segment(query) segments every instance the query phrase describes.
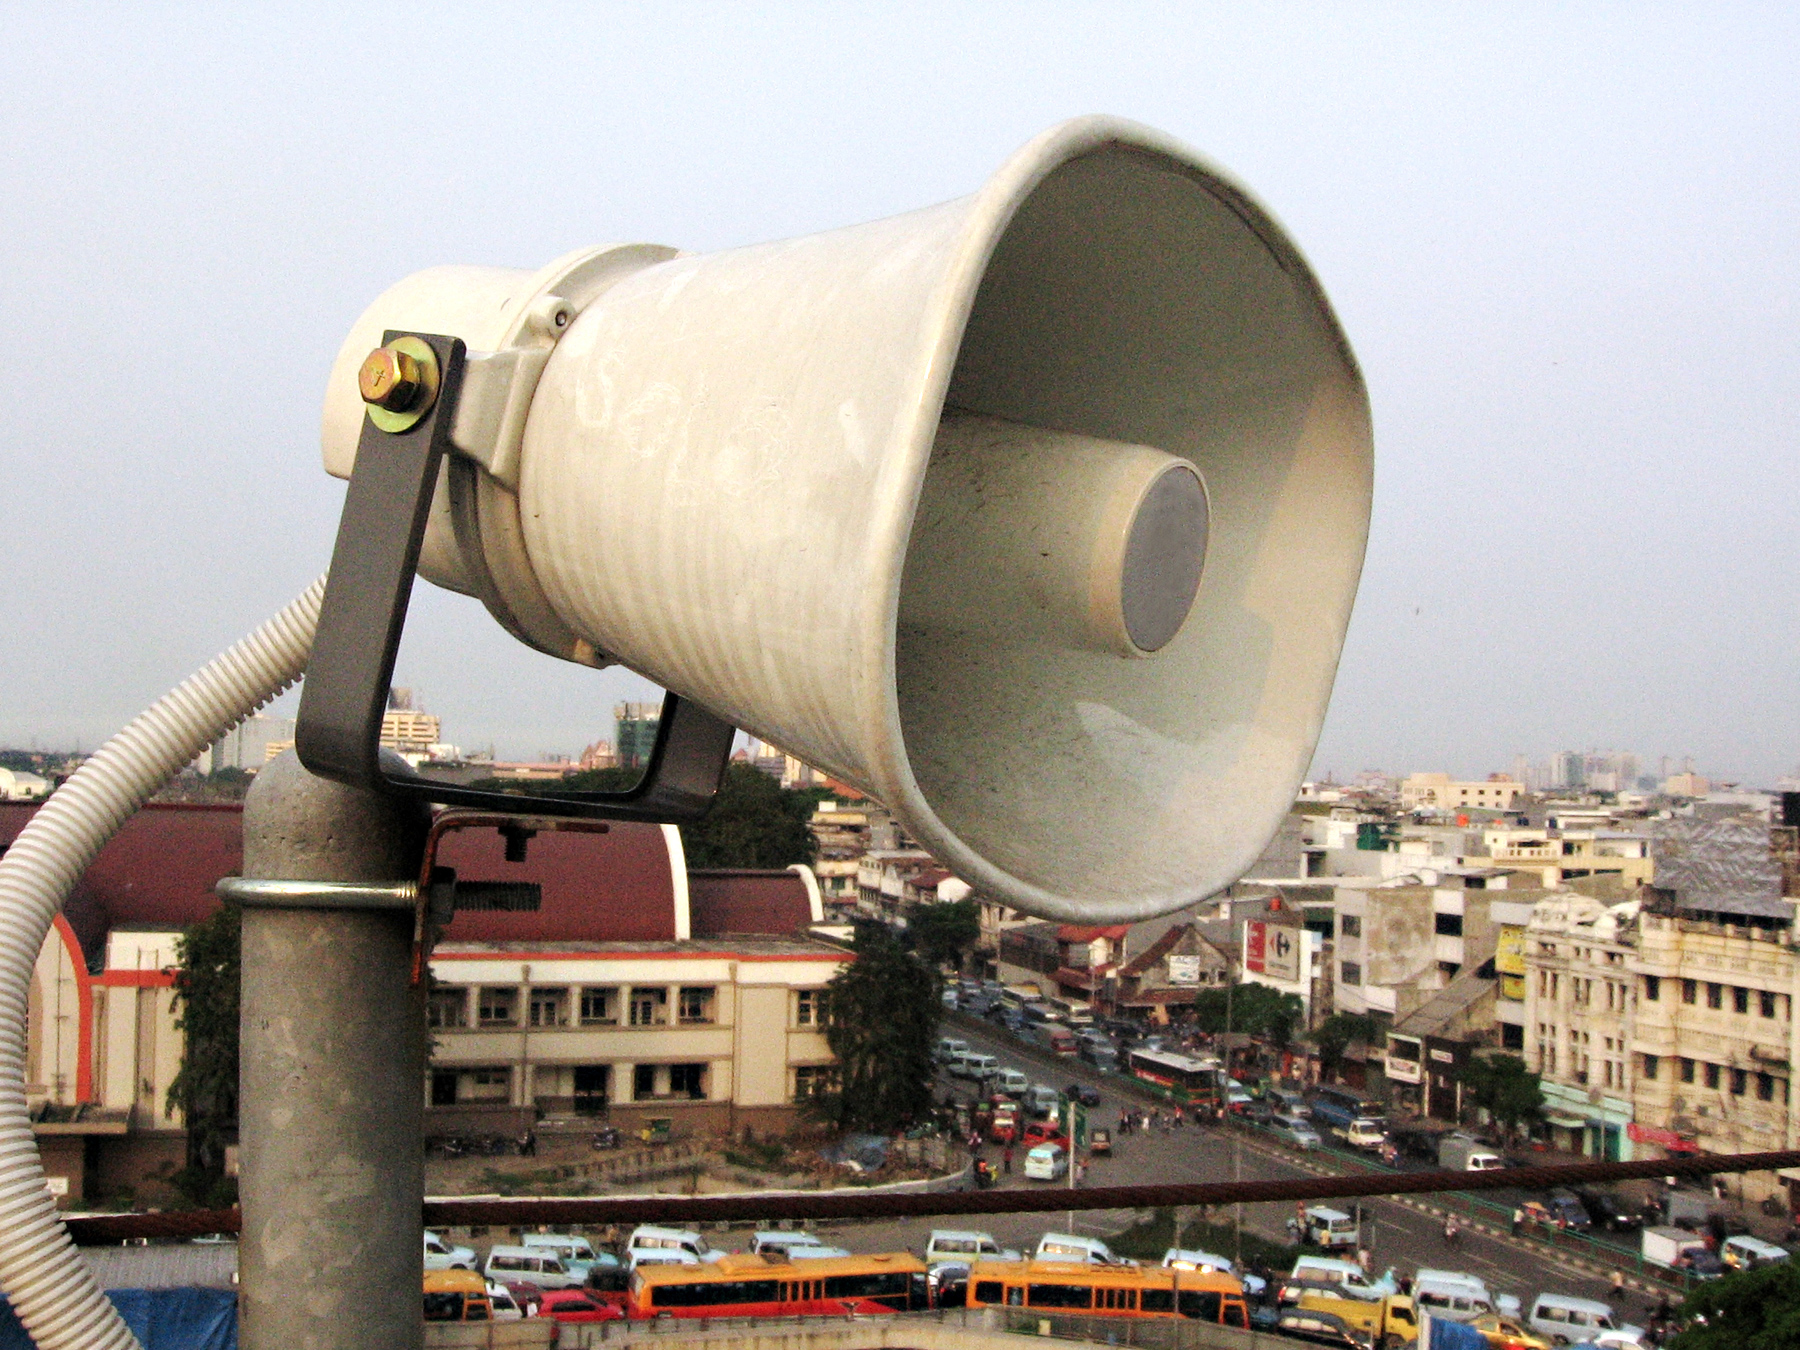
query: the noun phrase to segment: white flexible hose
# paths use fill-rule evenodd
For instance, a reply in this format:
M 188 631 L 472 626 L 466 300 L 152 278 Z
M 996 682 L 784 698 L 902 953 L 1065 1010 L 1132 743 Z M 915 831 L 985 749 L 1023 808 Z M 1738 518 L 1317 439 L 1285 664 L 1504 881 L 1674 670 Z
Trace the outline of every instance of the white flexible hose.
M 25 1085 L 28 992 L 42 944 L 70 889 L 105 844 L 145 800 L 219 737 L 301 677 L 310 652 L 324 588 L 323 576 L 279 614 L 168 693 L 88 759 L 33 817 L 0 860 L 0 1286 L 40 1350 L 128 1350 L 139 1345 L 73 1245 L 49 1194 L 28 1113 Z

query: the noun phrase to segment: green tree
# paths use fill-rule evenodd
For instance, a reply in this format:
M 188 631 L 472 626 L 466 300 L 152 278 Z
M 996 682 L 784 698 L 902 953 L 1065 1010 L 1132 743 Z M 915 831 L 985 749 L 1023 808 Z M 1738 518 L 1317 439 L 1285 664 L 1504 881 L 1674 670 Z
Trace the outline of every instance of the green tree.
M 933 1109 L 934 1047 L 942 1010 L 939 978 L 933 970 L 884 930 L 869 926 L 858 931 L 854 960 L 829 983 L 826 990 L 827 1040 L 838 1061 L 837 1087 L 815 1100 L 815 1110 L 837 1128 L 886 1133 L 928 1116 Z
M 728 765 L 712 807 L 700 821 L 680 827 L 688 865 L 695 868 L 781 869 L 796 863 L 811 863 L 817 856 L 817 844 L 809 825 L 818 801 L 829 795 L 824 789 L 784 790 L 774 778 L 742 762 Z M 556 781 L 479 780 L 471 786 L 525 797 L 596 791 L 621 792 L 633 788 L 643 776 L 641 768 L 617 767 L 582 771 Z
M 710 811 L 697 822 L 680 827 L 688 866 L 696 868 L 783 868 L 796 863 L 811 863 L 817 855 L 817 844 L 811 832 L 812 799 L 807 794 L 785 791 L 774 778 L 748 765 L 737 763 L 729 765 Z
M 1334 1013 L 1323 1021 L 1313 1035 L 1313 1040 L 1317 1044 L 1322 1071 L 1328 1076 L 1335 1073 L 1352 1041 L 1372 1042 L 1377 1033 L 1377 1023 L 1373 1016 L 1366 1014 Z
M 1291 1041 L 1294 1028 L 1304 1018 L 1304 1006 L 1297 995 L 1283 993 L 1260 983 L 1247 982 L 1224 988 L 1202 988 L 1194 999 L 1199 1029 L 1215 1033 L 1230 1031 L 1267 1039 L 1276 1045 L 1285 1047 Z
M 1699 1284 L 1682 1305 L 1680 1315 L 1694 1323 L 1669 1342 L 1669 1350 L 1789 1350 L 1800 1345 L 1800 1263 L 1785 1261 Z
M 186 1166 L 175 1178 L 176 1185 L 193 1203 L 218 1208 L 235 1203 L 235 1183 L 225 1176 L 225 1150 L 236 1138 L 238 1119 L 239 1026 L 241 947 L 241 910 L 228 902 L 215 915 L 187 927 L 177 941 L 178 968 L 174 978 L 176 1025 L 183 1037 L 183 1057 L 169 1090 L 169 1101 L 181 1111 L 187 1129 Z
M 915 949 L 924 960 L 935 966 L 948 964 L 960 969 L 963 957 L 975 944 L 980 934 L 979 904 L 973 898 L 950 902 L 943 901 L 918 906 L 908 918 L 908 930 Z
M 1457 1076 L 1465 1088 L 1465 1099 L 1476 1106 L 1484 1108 L 1509 1136 L 1541 1117 L 1545 1100 L 1538 1075 L 1528 1070 L 1523 1059 L 1512 1055 L 1494 1054 L 1472 1057 Z

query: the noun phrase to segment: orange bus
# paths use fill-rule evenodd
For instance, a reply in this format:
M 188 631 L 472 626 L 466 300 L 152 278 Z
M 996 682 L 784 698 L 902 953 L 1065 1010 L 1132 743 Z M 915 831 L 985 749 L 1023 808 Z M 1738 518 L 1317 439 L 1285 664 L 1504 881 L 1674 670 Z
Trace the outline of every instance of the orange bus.
M 1249 1318 L 1241 1284 L 1235 1278 L 1217 1271 L 1184 1271 L 1173 1268 L 1033 1261 L 1004 1262 L 979 1260 L 972 1264 L 968 1280 L 968 1307 L 991 1306 L 1110 1317 L 1185 1318 L 1248 1330 Z
M 926 1265 L 908 1252 L 812 1259 L 790 1262 L 777 1255 L 734 1254 L 705 1265 L 660 1264 L 641 1266 L 631 1273 L 625 1298 L 625 1315 L 636 1320 L 663 1317 L 727 1317 L 868 1314 L 926 1310 L 930 1305 Z

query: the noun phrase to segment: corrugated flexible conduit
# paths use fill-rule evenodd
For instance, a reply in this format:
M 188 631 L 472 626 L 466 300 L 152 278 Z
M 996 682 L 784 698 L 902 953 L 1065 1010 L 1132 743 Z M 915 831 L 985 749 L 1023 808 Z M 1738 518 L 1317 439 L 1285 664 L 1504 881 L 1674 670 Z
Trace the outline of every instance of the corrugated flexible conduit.
M 311 649 L 325 583 L 322 577 L 280 613 L 168 693 L 114 737 L 49 798 L 0 859 L 0 1285 L 40 1350 L 128 1350 L 139 1345 L 73 1245 L 48 1190 L 28 1113 L 25 1084 L 28 995 L 37 959 L 49 929 L 74 883 L 127 819 L 159 788 L 223 734 L 301 677 Z

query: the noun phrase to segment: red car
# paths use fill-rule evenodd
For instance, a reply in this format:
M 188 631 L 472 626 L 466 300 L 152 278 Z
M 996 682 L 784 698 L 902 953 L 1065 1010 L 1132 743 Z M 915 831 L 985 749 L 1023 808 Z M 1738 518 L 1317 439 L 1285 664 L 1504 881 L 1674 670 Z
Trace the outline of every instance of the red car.
M 622 1309 L 615 1305 L 603 1302 L 587 1291 L 577 1288 L 545 1291 L 535 1315 L 550 1318 L 560 1323 L 593 1323 L 619 1319 L 624 1316 Z

